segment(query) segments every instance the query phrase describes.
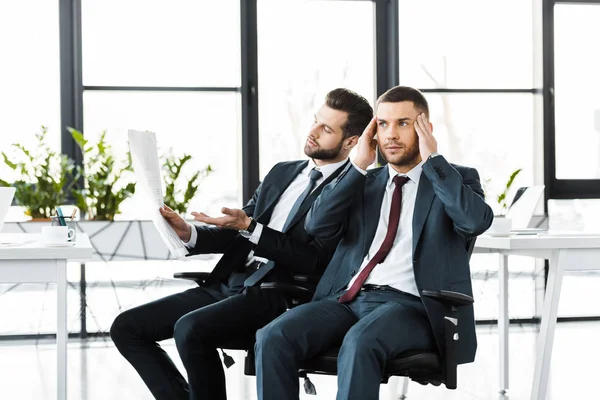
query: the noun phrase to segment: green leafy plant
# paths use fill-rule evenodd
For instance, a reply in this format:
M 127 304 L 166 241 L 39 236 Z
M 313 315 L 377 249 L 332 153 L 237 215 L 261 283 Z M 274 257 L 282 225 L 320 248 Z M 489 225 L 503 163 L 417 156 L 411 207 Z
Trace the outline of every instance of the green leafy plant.
M 74 183 L 78 178 L 78 172 L 75 167 L 74 162 L 65 155 L 52 151 L 46 141 L 47 127 L 41 126 L 41 133 L 36 134 L 37 143 L 35 151 L 30 150 L 20 144 L 11 145 L 17 150 L 16 160 L 9 157 L 5 152 L 1 153 L 5 164 L 20 175 L 19 179 L 12 183 L 0 179 L 0 186 L 15 186 L 15 200 L 17 204 L 26 208 L 26 214 L 34 218 L 49 218 L 54 208 L 65 203 Z
M 497 197 L 497 201 L 501 209 L 501 215 L 505 215 L 508 209 L 507 196 L 508 193 L 513 184 L 515 179 L 523 169 L 519 168 L 512 173 L 509 178 L 505 185 L 504 189 Z
M 213 171 L 212 167 L 209 165 L 203 169 L 195 171 L 191 177 L 187 178 L 182 175 L 185 165 L 193 158 L 189 155 L 185 154 L 179 158 L 170 152 L 165 157 L 163 165 L 165 188 L 164 202 L 174 210 L 181 214 L 185 213 L 191 200 L 193 199 L 197 192 L 201 181 Z M 182 181 L 187 183 L 182 185 Z
M 71 127 L 66 127 L 84 154 L 84 182 L 83 187 L 77 186 L 74 191 L 75 202 L 80 211 L 86 215 L 86 219 L 93 220 L 113 220 L 115 215 L 119 213 L 119 208 L 122 202 L 134 194 L 135 190 L 135 181 L 123 185 L 122 181 L 126 179 L 126 174 L 133 171 L 131 156 L 130 152 L 127 152 L 127 160 L 118 162 L 114 157 L 112 146 L 106 142 L 106 131 L 103 131 L 98 142 L 94 145 L 84 138 L 83 133 Z

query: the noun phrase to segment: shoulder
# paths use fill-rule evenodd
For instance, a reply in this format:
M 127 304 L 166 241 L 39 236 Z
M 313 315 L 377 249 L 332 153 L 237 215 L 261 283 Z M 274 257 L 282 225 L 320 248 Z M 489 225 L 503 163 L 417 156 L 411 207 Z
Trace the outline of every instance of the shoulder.
M 380 173 L 385 172 L 385 170 L 386 166 L 382 166 L 380 167 L 379 167 L 367 170 L 367 177 L 377 177 Z

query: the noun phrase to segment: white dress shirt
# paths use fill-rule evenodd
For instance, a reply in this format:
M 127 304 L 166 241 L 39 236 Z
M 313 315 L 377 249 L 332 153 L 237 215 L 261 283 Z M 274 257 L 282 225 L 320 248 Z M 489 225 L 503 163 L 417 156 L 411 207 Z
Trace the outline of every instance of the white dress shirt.
M 419 296 L 414 276 L 413 265 L 412 243 L 413 239 L 412 231 L 413 217 L 418 186 L 422 171 L 423 161 L 405 174 L 399 174 L 388 163 L 388 171 L 389 175 L 382 203 L 376 232 L 368 252 L 364 259 L 358 272 L 350 282 L 348 288 L 352 285 L 360 273 L 380 248 L 386 236 L 393 193 L 395 186 L 392 179 L 397 175 L 406 176 L 410 179 L 402 186 L 402 202 L 400 218 L 398 229 L 392 248 L 383 262 L 374 267 L 364 284 L 387 285 L 404 292 Z M 367 173 L 353 164 L 356 169 L 365 174 Z M 365 216 L 369 219 L 374 216 Z
M 314 168 L 322 172 L 322 177 L 317 180 L 313 191 L 317 188 L 330 176 L 348 160 L 345 159 L 339 162 L 317 167 L 311 159 L 308 164 L 295 178 L 286 189 L 280 197 L 272 213 L 271 218 L 267 226 L 270 228 L 281 232 L 287 218 L 294 204 L 298 198 L 304 191 L 308 185 L 310 180 L 309 173 Z M 248 239 L 251 243 L 258 244 L 263 228 L 261 223 L 258 222 L 252 234 Z M 197 232 L 193 225 L 192 226 L 190 241 L 184 244 L 189 248 L 195 247 L 197 239 Z M 248 255 L 246 266 L 255 261 L 267 262 L 270 260 L 260 257 L 254 257 L 254 251 L 250 251 Z

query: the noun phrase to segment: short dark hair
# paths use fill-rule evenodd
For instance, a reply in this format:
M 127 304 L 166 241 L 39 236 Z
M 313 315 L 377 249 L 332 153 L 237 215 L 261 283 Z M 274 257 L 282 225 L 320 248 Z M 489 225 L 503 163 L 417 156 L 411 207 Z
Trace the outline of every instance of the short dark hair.
M 404 86 L 395 86 L 387 91 L 379 97 L 376 104 L 377 108 L 381 103 L 397 103 L 407 101 L 413 102 L 414 105 L 417 110 L 424 113 L 429 119 L 429 110 L 428 103 L 422 92 L 415 88 Z
M 348 113 L 347 122 L 342 126 L 343 136 L 344 139 L 354 136 L 360 136 L 373 117 L 373 110 L 368 101 L 362 96 L 350 90 L 343 88 L 338 88 L 331 91 L 326 95 L 325 104 L 332 109 Z

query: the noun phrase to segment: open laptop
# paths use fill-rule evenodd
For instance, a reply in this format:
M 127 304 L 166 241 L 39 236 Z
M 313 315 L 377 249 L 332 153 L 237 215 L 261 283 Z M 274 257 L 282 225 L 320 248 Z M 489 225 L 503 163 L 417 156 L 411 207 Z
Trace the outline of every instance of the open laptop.
M 0 187 L 0 233 L 2 230 L 5 218 L 7 214 L 15 193 L 15 188 L 11 187 Z
M 518 189 L 512 202 L 506 214 L 506 217 L 512 219 L 512 227 L 511 231 L 514 233 L 519 233 L 523 234 L 543 232 L 546 229 L 534 228 L 528 228 L 531 221 L 538 203 L 543 196 L 544 192 L 544 185 L 538 185 L 540 186 L 522 187 Z

